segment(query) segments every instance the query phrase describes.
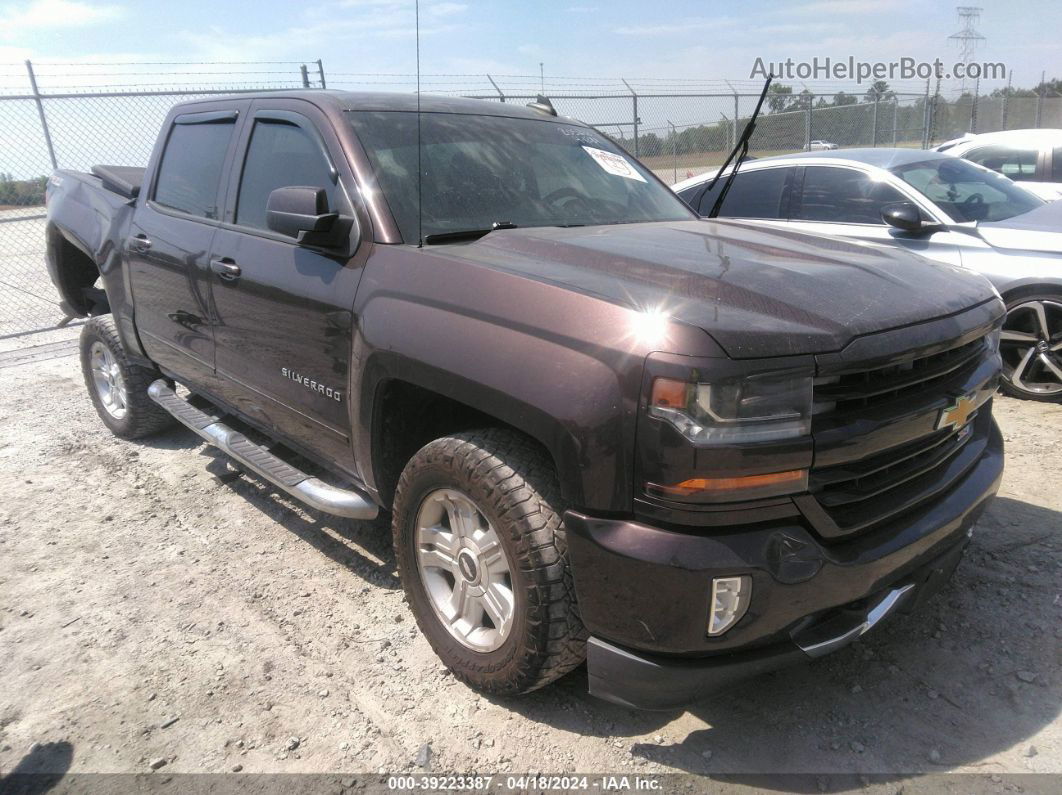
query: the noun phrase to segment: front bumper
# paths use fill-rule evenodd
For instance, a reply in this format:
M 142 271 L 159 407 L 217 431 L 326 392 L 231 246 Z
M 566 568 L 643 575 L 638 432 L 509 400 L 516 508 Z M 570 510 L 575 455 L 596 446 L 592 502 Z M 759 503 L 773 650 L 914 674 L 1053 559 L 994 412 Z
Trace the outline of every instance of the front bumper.
M 851 540 L 826 545 L 798 522 L 766 523 L 698 534 L 623 520 L 594 518 L 571 511 L 566 514 L 569 550 L 582 619 L 591 634 L 588 650 L 590 692 L 607 700 L 644 709 L 668 709 L 686 705 L 733 681 L 817 656 L 847 644 L 892 613 L 912 609 L 947 580 L 961 556 L 973 525 L 998 488 L 1003 468 L 1002 437 L 993 422 L 986 448 L 978 463 L 944 495 L 898 521 Z M 709 638 L 705 632 L 711 578 L 742 574 L 753 577 L 752 600 L 744 617 L 720 638 Z

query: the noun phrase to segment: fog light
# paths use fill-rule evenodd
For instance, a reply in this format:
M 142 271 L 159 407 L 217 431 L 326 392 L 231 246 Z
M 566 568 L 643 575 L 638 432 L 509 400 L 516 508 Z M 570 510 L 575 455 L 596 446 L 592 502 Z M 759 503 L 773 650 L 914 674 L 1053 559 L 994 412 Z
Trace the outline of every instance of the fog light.
M 738 576 L 734 577 L 714 578 L 712 584 L 710 611 L 708 621 L 708 635 L 715 636 L 723 634 L 745 614 L 750 601 L 752 585 L 750 576 Z

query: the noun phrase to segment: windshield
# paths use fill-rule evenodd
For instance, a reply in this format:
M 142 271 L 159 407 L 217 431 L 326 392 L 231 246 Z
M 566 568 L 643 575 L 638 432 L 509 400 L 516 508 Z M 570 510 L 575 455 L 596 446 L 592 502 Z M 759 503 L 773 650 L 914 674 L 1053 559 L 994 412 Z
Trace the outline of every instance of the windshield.
M 923 194 L 956 222 L 1001 221 L 1027 212 L 1045 203 L 1041 200 L 1001 175 L 958 158 L 940 158 L 893 167 L 891 172 Z
M 422 114 L 423 215 L 422 230 L 424 236 L 479 229 L 490 229 L 494 223 L 510 223 L 518 227 L 618 224 L 651 221 L 688 220 L 693 216 L 683 203 L 642 166 L 606 138 L 586 127 L 548 120 L 427 112 Z M 417 242 L 417 113 L 404 111 L 355 111 L 347 113 L 371 161 L 380 185 L 406 242 Z

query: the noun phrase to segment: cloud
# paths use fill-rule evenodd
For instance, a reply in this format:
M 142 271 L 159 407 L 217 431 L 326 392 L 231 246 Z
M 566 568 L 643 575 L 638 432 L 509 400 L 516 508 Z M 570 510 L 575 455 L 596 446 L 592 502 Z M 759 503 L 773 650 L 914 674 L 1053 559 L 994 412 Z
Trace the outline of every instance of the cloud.
M 450 2 L 441 2 L 439 3 L 430 4 L 426 7 L 427 15 L 435 17 L 450 16 L 456 14 L 462 13 L 469 7 L 465 4 Z
M 907 4 L 904 0 L 812 0 L 814 1 L 790 6 L 783 9 L 788 14 L 807 14 L 814 13 L 830 15 L 837 14 L 873 14 L 891 10 Z
M 36 0 L 26 5 L 6 4 L 0 8 L 0 35 L 8 38 L 15 34 L 38 30 L 81 27 L 115 19 L 122 15 L 123 9 L 114 5 L 94 5 L 76 0 Z
M 718 17 L 716 18 L 692 18 L 673 23 L 626 26 L 615 28 L 613 32 L 620 35 L 647 36 L 668 35 L 705 31 L 717 30 L 721 27 L 733 24 L 734 20 L 726 17 Z

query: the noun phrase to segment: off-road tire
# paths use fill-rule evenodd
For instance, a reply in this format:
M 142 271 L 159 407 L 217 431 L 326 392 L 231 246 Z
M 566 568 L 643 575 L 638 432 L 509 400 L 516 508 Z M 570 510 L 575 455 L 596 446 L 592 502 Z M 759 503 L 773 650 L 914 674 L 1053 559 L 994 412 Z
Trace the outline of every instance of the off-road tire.
M 546 453 L 524 436 L 504 429 L 484 429 L 459 433 L 430 442 L 412 457 L 401 474 L 394 502 L 392 530 L 399 574 L 414 617 L 435 652 L 456 677 L 477 690 L 495 695 L 515 695 L 535 690 L 563 676 L 585 660 L 586 633 L 579 616 L 567 553 L 559 486 L 554 468 Z M 434 611 L 420 576 L 416 556 L 417 514 L 425 496 L 440 488 L 455 489 L 470 497 L 495 530 L 505 550 L 511 572 L 515 606 L 513 627 L 502 645 L 492 652 L 478 652 L 466 647 L 453 637 Z
M 1008 378 L 1004 377 L 1000 381 L 1000 391 L 1007 395 L 1026 400 L 1045 402 L 1057 402 L 1062 401 L 1062 392 L 1050 393 L 1040 393 L 1022 389 L 1012 384 Z M 1008 314 L 1017 306 L 1031 302 L 1044 301 L 1055 303 L 1062 303 L 1062 294 L 1056 293 L 1020 293 L 1006 299 L 1006 307 Z M 1050 329 L 1053 333 L 1053 339 L 1058 340 L 1057 326 Z
M 157 370 L 136 365 L 128 362 L 111 315 L 92 317 L 82 329 L 80 337 L 80 358 L 83 375 L 90 398 L 101 420 L 116 436 L 126 439 L 140 438 L 154 434 L 172 426 L 175 421 L 166 411 L 152 401 L 147 393 L 148 386 L 162 375 Z M 103 406 L 93 379 L 90 362 L 92 345 L 97 342 L 102 343 L 110 352 L 119 367 L 126 389 L 126 414 L 120 418 L 115 417 Z

